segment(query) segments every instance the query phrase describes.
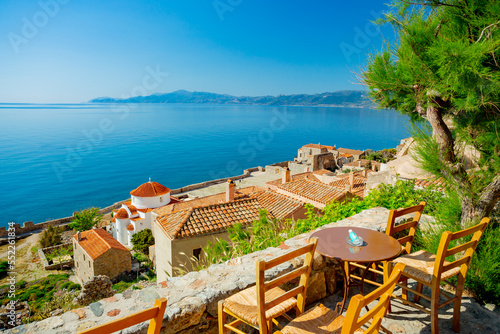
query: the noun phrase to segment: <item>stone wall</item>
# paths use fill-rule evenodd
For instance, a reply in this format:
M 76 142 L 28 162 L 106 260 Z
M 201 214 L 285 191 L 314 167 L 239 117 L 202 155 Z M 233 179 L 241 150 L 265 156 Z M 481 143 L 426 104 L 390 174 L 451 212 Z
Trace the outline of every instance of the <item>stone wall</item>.
M 157 298 L 164 297 L 168 298 L 168 304 L 164 317 L 162 333 L 179 333 L 183 334 L 200 333 L 217 333 L 217 302 L 241 290 L 255 285 L 255 263 L 257 259 L 270 259 L 285 253 L 291 249 L 304 245 L 310 233 L 306 233 L 288 240 L 279 248 L 270 248 L 235 259 L 222 264 L 212 265 L 208 269 L 197 272 L 193 272 L 181 277 L 172 277 L 154 286 L 147 287 L 141 290 L 128 290 L 92 304 L 87 307 L 67 312 L 62 315 L 20 326 L 6 333 L 36 333 L 44 331 L 52 333 L 74 333 L 145 309 L 152 306 Z M 337 287 L 336 281 L 342 277 L 336 274 L 335 269 L 330 260 L 316 254 L 308 292 L 307 302 L 310 303 L 332 293 Z M 324 226 L 358 226 L 383 231 L 387 222 L 389 210 L 382 208 L 373 208 L 349 218 Z M 294 261 L 294 263 L 285 263 L 266 272 L 266 278 L 271 278 L 291 270 L 300 263 Z M 122 333 L 143 333 L 148 324 L 144 323 L 131 327 Z
M 261 171 L 265 169 L 260 166 L 251 168 L 244 170 L 243 174 L 240 175 L 217 179 L 203 182 L 189 185 L 179 188 L 171 190 L 171 195 L 173 195 L 202 188 L 221 183 L 227 182 L 228 179 L 233 180 L 237 180 L 249 177 L 252 172 Z
M 51 220 L 44 222 L 35 224 L 31 221 L 20 224 L 14 224 L 15 232 L 18 237 L 24 234 L 36 231 L 44 230 L 49 226 L 59 226 L 64 225 L 69 223 L 73 220 L 74 216 L 67 217 Z M 99 213 L 104 214 L 109 212 L 120 207 L 124 201 L 120 201 L 104 208 L 100 209 Z M 8 232 L 5 227 L 0 227 L 0 238 L 6 237 L 8 236 Z
M 16 236 L 20 236 L 24 234 L 45 229 L 50 225 L 57 226 L 70 223 L 73 219 L 74 216 L 70 216 L 35 224 L 31 221 L 25 222 L 22 224 L 14 224 Z M 226 178 L 217 179 L 190 185 L 180 188 L 171 190 L 171 194 L 173 195 L 202 188 L 213 185 L 226 182 L 228 179 L 237 180 L 248 177 L 252 172 L 263 171 L 263 167 L 259 166 L 243 170 L 243 174 Z M 125 199 L 127 200 L 120 201 L 99 210 L 100 214 L 105 214 L 121 207 L 123 203 L 130 199 Z M 9 236 L 6 227 L 0 227 L 0 239 Z
M 62 248 L 66 248 L 71 245 L 73 244 L 71 243 L 64 243 L 66 244 L 62 244 L 45 248 L 41 249 L 38 250 L 38 254 L 43 266 L 45 270 L 52 270 L 59 269 L 63 267 L 68 267 L 66 266 L 72 267 L 74 266 L 74 262 L 73 258 L 70 260 L 61 263 L 53 264 L 49 264 L 49 263 L 45 255 L 50 253 L 54 251 L 55 250 Z
M 93 264 L 94 268 L 94 275 L 107 275 L 111 280 L 115 278 L 124 272 L 132 271 L 131 256 L 130 252 L 123 250 L 111 248 L 103 254 L 96 259 L 95 259 Z

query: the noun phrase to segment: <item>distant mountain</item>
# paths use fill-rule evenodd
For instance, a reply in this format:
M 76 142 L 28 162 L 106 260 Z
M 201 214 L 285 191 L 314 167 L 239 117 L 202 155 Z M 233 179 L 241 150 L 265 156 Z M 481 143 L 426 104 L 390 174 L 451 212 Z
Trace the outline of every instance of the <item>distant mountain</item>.
M 309 94 L 280 95 L 276 96 L 258 96 L 254 97 L 248 96 L 235 96 L 205 92 L 191 92 L 183 90 L 179 90 L 174 92 L 163 94 L 155 94 L 147 96 L 139 96 L 125 99 L 121 99 L 106 97 L 97 98 L 89 101 L 91 103 L 184 103 L 207 104 L 232 104 L 255 105 L 307 106 L 334 106 L 357 107 L 369 107 L 373 105 L 366 95 L 367 92 L 350 90 L 309 95 Z

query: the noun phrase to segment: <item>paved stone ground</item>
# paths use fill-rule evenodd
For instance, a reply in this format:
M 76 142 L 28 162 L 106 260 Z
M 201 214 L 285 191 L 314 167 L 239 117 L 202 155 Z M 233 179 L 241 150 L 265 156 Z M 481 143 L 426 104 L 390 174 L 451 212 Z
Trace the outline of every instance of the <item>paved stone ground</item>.
M 253 186 L 258 186 L 265 187 L 265 183 L 274 180 L 281 178 L 283 176 L 280 174 L 274 174 L 263 172 L 252 172 L 249 177 L 240 180 L 236 180 L 235 183 L 238 188 Z M 187 194 L 191 196 L 200 197 L 221 193 L 226 191 L 226 185 L 223 181 L 223 183 L 218 184 L 178 194 L 176 196 Z
M 461 334 L 468 334 L 472 333 L 477 334 L 500 334 L 500 308 L 489 307 L 494 310 L 491 310 L 476 302 L 474 298 L 467 297 L 463 297 L 461 308 Z M 382 324 L 393 333 L 417 334 L 424 334 L 431 333 L 430 324 L 430 315 L 408 305 L 404 305 L 401 301 L 392 299 L 392 312 L 387 315 Z M 455 333 L 452 329 L 452 322 L 453 306 L 450 304 L 440 309 L 439 316 L 439 320 L 440 334 L 450 334 Z M 334 309 L 336 305 L 343 297 L 340 291 L 319 301 L 329 308 Z M 353 288 L 349 294 L 350 298 L 359 292 L 359 288 Z M 374 290 L 369 285 L 365 285 L 365 293 Z M 428 308 L 429 302 L 422 298 L 420 302 Z M 401 296 L 401 289 L 396 287 L 395 294 Z M 424 293 L 430 295 L 430 290 L 424 288 Z M 413 300 L 413 295 L 409 293 L 410 300 Z M 369 305 L 375 305 L 375 302 Z

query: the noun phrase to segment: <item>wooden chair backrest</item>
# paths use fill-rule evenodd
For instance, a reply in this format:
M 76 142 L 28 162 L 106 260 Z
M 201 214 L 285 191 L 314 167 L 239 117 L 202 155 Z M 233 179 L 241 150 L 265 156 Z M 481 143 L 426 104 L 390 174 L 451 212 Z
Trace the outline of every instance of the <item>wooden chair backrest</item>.
M 457 232 L 446 231 L 442 235 L 436 257 L 434 268 L 433 277 L 440 280 L 442 273 L 454 268 L 460 266 L 460 273 L 462 280 L 464 280 L 474 252 L 480 239 L 490 220 L 490 218 L 486 217 L 481 220 L 481 222 L 476 225 Z M 449 248 L 451 242 L 458 239 L 464 238 L 471 235 L 472 237 L 470 241 L 462 243 L 457 246 Z M 455 257 L 454 261 L 450 262 L 445 265 L 445 259 L 450 256 L 457 255 L 455 254 L 462 253 L 460 257 Z
M 264 332 L 267 328 L 265 314 L 267 310 L 293 297 L 297 297 L 297 307 L 301 313 L 304 312 L 305 306 L 306 292 L 310 273 L 312 269 L 312 262 L 318 241 L 318 238 L 311 238 L 306 246 L 301 247 L 285 254 L 270 260 L 266 261 L 262 259 L 257 261 L 256 269 L 257 279 L 256 285 L 257 295 L 257 304 L 259 311 L 259 326 Z M 304 263 L 301 267 L 297 268 L 270 281 L 265 282 L 265 271 L 306 253 Z M 299 277 L 300 277 L 299 285 L 283 294 L 269 301 L 265 301 L 265 292 L 276 287 Z
M 386 229 L 386 234 L 392 236 L 393 236 L 397 233 L 405 230 L 409 230 L 407 235 L 398 239 L 400 243 L 404 248 L 403 254 L 410 254 L 416 231 L 420 219 L 426 204 L 426 202 L 420 202 L 418 205 L 407 208 L 391 210 L 389 216 L 388 223 Z M 397 218 L 411 213 L 416 213 L 412 221 L 408 222 L 395 226 L 396 217 Z
M 121 330 L 151 319 L 148 329 L 147 334 L 159 334 L 163 320 L 163 316 L 167 305 L 167 298 L 161 298 L 156 300 L 154 307 L 130 315 L 80 332 L 79 334 L 95 334 L 112 333 Z
M 371 325 L 363 332 L 366 334 L 379 333 L 379 331 L 383 318 L 386 314 L 390 304 L 390 299 L 397 282 L 399 281 L 401 273 L 404 269 L 405 265 L 399 262 L 394 268 L 388 280 L 383 285 L 364 297 L 359 294 L 351 298 L 342 329 L 341 334 L 352 334 L 362 326 L 371 320 Z M 362 316 L 360 314 L 364 307 L 377 299 L 379 299 L 378 303 Z

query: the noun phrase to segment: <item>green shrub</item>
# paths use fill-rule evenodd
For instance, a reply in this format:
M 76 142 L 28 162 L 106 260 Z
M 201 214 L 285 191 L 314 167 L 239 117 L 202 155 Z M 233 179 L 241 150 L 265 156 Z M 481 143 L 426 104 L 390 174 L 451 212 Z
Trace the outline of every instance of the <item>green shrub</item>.
M 74 230 L 82 232 L 88 230 L 92 229 L 93 227 L 97 227 L 102 220 L 103 219 L 103 215 L 99 213 L 99 208 L 93 207 L 75 213 L 73 220 L 68 226 Z
M 40 239 L 40 244 L 42 248 L 45 248 L 61 244 L 61 239 L 62 241 L 61 235 L 62 231 L 60 227 L 54 227 L 50 224 L 47 229 L 43 231 L 43 232 Z
M 133 245 L 133 249 L 137 251 L 141 252 L 147 255 L 149 254 L 149 247 L 155 244 L 154 238 L 150 229 L 145 229 L 133 235 L 131 241 Z
M 0 262 L 0 278 L 3 278 L 7 276 L 9 270 L 9 266 L 8 261 L 4 261 Z

